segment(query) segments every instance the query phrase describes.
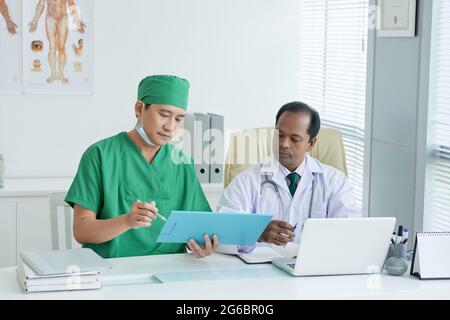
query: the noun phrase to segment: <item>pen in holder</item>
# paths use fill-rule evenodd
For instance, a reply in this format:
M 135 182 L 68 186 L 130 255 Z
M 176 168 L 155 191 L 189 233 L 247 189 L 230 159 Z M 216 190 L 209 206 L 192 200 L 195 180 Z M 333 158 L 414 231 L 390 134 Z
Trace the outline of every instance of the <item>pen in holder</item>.
M 407 271 L 408 267 L 407 256 L 407 247 L 406 243 L 401 244 L 390 244 L 388 253 L 387 258 L 383 266 L 390 275 L 399 276 L 403 275 Z

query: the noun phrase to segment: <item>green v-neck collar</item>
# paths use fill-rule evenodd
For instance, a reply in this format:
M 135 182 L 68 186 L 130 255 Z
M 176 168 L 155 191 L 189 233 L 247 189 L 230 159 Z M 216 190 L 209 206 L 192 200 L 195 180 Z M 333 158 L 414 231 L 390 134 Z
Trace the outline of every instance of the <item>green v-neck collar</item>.
M 139 155 L 143 162 L 149 166 L 155 166 L 155 165 L 158 161 L 160 157 L 160 154 L 163 153 L 164 149 L 166 149 L 166 145 L 162 146 L 158 150 L 150 163 L 146 160 L 144 156 L 137 146 L 128 134 L 127 132 L 122 132 L 122 135 L 126 143 L 131 146 L 131 148 L 135 151 L 133 152 Z
M 155 181 L 153 181 L 162 187 L 162 193 L 168 194 L 172 189 L 172 180 L 174 172 L 173 164 L 171 159 L 170 152 L 170 146 L 168 145 L 161 146 L 150 163 L 146 161 L 146 159 L 133 141 L 129 136 L 127 132 L 122 132 L 124 143 L 128 144 L 130 148 L 125 148 L 124 152 L 128 152 L 126 150 L 132 149 L 135 156 L 139 158 L 139 161 L 142 165 L 147 167 L 149 173 Z

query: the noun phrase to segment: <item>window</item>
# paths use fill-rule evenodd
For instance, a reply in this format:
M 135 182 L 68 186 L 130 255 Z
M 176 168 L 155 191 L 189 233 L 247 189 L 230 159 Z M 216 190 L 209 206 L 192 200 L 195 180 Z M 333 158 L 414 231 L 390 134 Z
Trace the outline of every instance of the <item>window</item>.
M 364 142 L 365 113 L 366 105 L 367 36 L 368 32 L 368 0 L 300 0 L 300 40 L 299 44 L 300 68 L 299 90 L 301 100 L 317 109 L 321 116 L 323 127 L 334 127 L 340 130 L 343 135 L 349 180 L 354 190 L 354 194 L 359 207 L 362 208 L 363 194 Z
M 450 1 L 435 0 L 433 6 L 433 19 L 431 49 L 430 74 L 428 138 L 428 156 L 426 178 L 425 199 L 424 230 L 429 231 L 450 231 Z

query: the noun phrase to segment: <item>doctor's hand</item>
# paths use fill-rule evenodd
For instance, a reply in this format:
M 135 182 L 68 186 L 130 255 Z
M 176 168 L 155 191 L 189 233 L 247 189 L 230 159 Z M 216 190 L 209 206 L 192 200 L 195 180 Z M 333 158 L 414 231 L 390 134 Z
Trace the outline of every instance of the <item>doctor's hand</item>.
M 216 251 L 219 245 L 219 241 L 218 236 L 214 234 L 212 243 L 208 234 L 205 234 L 204 237 L 205 244 L 203 245 L 199 245 L 194 239 L 190 239 L 188 243 L 187 242 L 187 247 L 191 250 L 193 255 L 197 258 L 203 258 L 210 255 L 215 251 Z
M 156 207 L 156 203 L 153 201 L 149 203 L 145 202 L 137 201 L 133 203 L 130 212 L 126 216 L 126 222 L 128 227 L 134 229 L 141 227 L 149 227 L 152 221 L 157 217 L 155 213 L 159 211 Z
M 269 223 L 262 235 L 260 236 L 259 241 L 263 242 L 272 243 L 276 245 L 282 246 L 294 240 L 295 236 L 294 231 L 293 233 L 294 228 L 290 224 L 285 221 L 274 220 Z

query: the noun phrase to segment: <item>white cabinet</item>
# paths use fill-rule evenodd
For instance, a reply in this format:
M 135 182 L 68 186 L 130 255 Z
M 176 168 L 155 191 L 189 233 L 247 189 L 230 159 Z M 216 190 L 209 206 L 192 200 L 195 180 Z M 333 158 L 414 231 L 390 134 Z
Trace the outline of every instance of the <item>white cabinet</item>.
M 50 250 L 52 246 L 51 239 L 51 226 L 49 202 L 48 198 L 35 199 L 31 198 L 30 199 L 22 200 L 17 203 L 17 254 L 23 251 Z
M 16 266 L 17 258 L 20 252 L 28 250 L 47 250 L 51 249 L 51 229 L 48 197 L 26 198 L 21 198 L 13 197 L 9 198 L 1 197 L 0 200 L 0 267 Z
M 23 251 L 50 250 L 52 247 L 51 222 L 49 202 L 49 195 L 55 192 L 66 192 L 73 179 L 14 179 L 5 181 L 5 187 L 0 189 L 0 267 L 12 266 L 16 265 L 18 255 Z M 222 184 L 202 184 L 203 190 L 212 210 L 215 211 L 223 189 Z
M 3 267 L 11 266 L 16 264 L 16 204 L 12 202 L 0 202 L 0 268 Z
M 69 188 L 72 178 L 62 179 L 19 179 L 6 179 L 4 187 L 0 188 L 0 267 L 11 266 L 15 266 L 17 262 L 17 258 L 21 251 L 26 251 L 49 250 L 52 248 L 51 241 L 51 224 L 49 202 L 49 195 L 55 192 L 63 192 Z

